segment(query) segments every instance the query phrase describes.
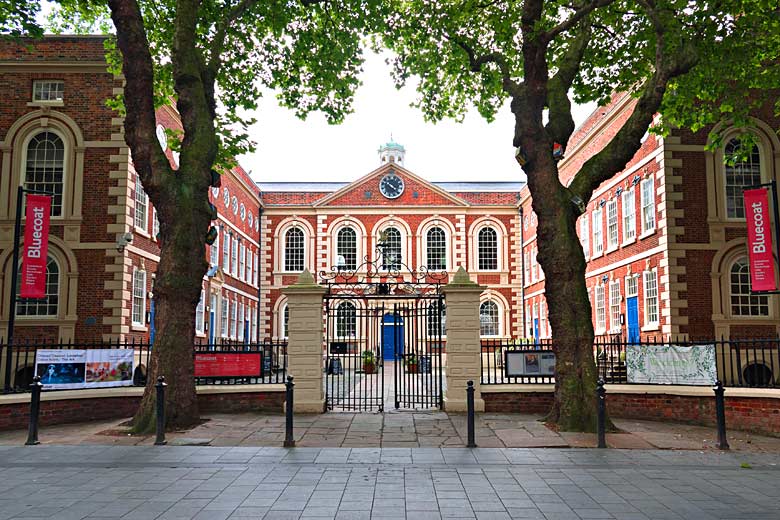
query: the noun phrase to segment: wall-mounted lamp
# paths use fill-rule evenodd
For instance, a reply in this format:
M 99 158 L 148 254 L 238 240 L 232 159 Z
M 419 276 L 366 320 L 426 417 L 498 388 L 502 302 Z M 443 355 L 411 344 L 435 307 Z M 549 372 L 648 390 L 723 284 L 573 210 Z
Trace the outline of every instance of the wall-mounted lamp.
M 116 244 L 116 248 L 119 253 L 122 253 L 127 245 L 131 243 L 133 239 L 133 234 L 129 232 L 121 234 L 117 237 Z
M 586 210 L 586 206 L 583 200 L 578 196 L 574 196 L 570 201 L 571 201 L 571 203 L 575 205 L 580 212 L 580 213 L 584 213 Z

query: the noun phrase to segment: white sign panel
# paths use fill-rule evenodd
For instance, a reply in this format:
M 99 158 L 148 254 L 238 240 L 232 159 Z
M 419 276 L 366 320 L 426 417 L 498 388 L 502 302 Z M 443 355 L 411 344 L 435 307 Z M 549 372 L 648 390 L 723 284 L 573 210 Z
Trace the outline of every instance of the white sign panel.
M 507 350 L 506 355 L 505 373 L 507 377 L 540 376 L 554 376 L 555 372 L 555 354 L 551 351 L 540 351 L 536 350 L 530 351 L 518 351 Z
M 681 346 L 669 344 L 665 345 L 627 345 L 626 358 L 628 383 L 694 385 L 713 385 L 717 379 L 715 345 L 709 345 Z
M 45 390 L 76 389 L 121 386 L 128 386 L 132 385 L 134 351 L 130 349 L 75 349 L 71 350 L 63 349 L 51 350 L 41 349 L 36 352 L 36 375 L 40 376 Z

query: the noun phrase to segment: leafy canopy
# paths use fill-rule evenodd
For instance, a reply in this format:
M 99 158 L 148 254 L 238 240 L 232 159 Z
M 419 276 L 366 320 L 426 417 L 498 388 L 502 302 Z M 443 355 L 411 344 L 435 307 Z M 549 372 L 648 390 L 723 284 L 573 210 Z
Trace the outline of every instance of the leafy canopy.
M 362 13 L 377 12 L 379 0 L 333 0 L 320 2 L 309 0 L 294 1 L 286 0 L 257 1 L 251 0 L 203 0 L 199 6 L 196 47 L 206 69 L 215 71 L 215 96 L 218 101 L 216 124 L 220 145 L 220 161 L 224 163 L 230 158 L 254 149 L 246 128 L 256 121 L 246 114 L 256 109 L 265 89 L 274 89 L 281 104 L 292 109 L 302 119 L 315 110 L 323 112 L 330 124 L 340 123 L 350 111 L 363 62 L 361 41 L 366 19 Z M 175 97 L 171 55 L 175 29 L 174 21 L 177 5 L 176 0 L 139 0 L 154 64 L 156 105 L 161 106 Z M 107 5 L 102 0 L 61 0 L 59 7 L 49 16 L 49 27 L 58 32 L 114 32 Z M 113 40 L 109 40 L 109 59 L 115 70 L 121 69 L 121 60 Z M 114 104 L 121 109 L 121 97 Z

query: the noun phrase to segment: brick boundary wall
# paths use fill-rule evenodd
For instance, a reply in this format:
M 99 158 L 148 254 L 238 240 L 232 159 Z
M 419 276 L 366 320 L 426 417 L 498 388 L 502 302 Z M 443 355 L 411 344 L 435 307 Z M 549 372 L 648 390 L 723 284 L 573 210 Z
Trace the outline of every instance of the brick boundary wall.
M 629 394 L 607 393 L 607 410 L 610 415 L 617 418 L 648 420 L 665 420 L 682 423 L 714 427 L 716 418 L 714 392 L 712 397 L 696 396 L 684 396 L 664 394 Z M 725 401 L 727 430 L 739 430 L 780 437 L 780 398 L 746 397 L 731 397 L 727 395 Z M 553 403 L 553 394 L 549 392 L 482 393 L 485 401 L 486 412 L 539 414 L 548 412 Z
M 101 420 L 128 418 L 134 414 L 140 402 L 141 396 L 133 396 L 101 397 L 81 399 L 46 400 L 41 402 L 40 423 L 41 428 L 53 425 Z M 217 412 L 228 413 L 263 412 L 282 413 L 285 396 L 284 392 L 246 392 L 244 393 L 207 393 L 199 394 L 198 399 L 201 413 Z M 20 403 L 0 404 L 0 431 L 26 429 L 29 423 L 29 401 Z

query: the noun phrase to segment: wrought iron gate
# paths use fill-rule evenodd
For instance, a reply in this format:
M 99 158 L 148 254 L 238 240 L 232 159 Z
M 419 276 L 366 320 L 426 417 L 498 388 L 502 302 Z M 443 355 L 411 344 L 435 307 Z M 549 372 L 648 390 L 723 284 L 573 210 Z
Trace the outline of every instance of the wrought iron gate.
M 422 408 L 442 408 L 443 400 L 443 372 L 442 353 L 443 349 L 442 336 L 444 325 L 444 303 L 442 295 L 435 295 L 431 297 L 416 299 L 394 304 L 393 309 L 394 322 L 404 326 L 394 326 L 394 404 L 396 409 L 403 408 L 415 409 Z
M 388 406 L 400 409 L 441 408 L 443 403 L 443 356 L 446 312 L 440 286 L 447 280 L 447 273 L 422 267 L 414 272 L 387 251 L 380 239 L 374 258 L 366 257 L 361 265 L 346 266 L 348 260 L 340 256 L 338 265 L 329 272 L 320 272 L 320 278 L 327 290 L 324 300 L 324 344 L 325 368 L 324 388 L 327 410 L 382 411 Z
M 385 312 L 384 302 L 373 302 L 366 298 L 327 296 L 325 300 L 325 353 L 325 392 L 327 409 L 331 410 L 335 409 L 361 411 L 384 410 L 384 365 L 382 361 L 381 322 Z

